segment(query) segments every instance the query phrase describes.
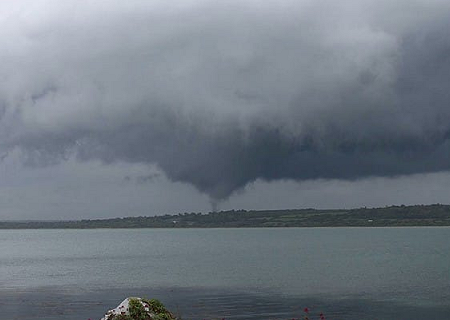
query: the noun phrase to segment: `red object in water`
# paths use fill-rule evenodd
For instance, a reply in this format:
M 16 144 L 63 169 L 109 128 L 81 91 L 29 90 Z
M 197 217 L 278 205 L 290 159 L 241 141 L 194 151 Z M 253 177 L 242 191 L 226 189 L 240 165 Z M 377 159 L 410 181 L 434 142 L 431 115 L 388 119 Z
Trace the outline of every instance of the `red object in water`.
M 308 308 L 304 308 L 304 312 L 307 313 L 309 312 L 309 309 Z

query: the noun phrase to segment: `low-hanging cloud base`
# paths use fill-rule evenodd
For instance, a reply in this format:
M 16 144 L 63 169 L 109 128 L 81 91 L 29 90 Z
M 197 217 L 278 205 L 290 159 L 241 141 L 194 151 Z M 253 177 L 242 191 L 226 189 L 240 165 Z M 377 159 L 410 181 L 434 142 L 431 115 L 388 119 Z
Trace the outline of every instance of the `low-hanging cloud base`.
M 1 4 L 0 62 L 0 149 L 4 155 L 20 149 L 24 163 L 34 166 L 53 165 L 75 156 L 80 161 L 100 160 L 105 163 L 126 163 L 156 166 L 171 180 L 190 184 L 217 203 L 255 181 L 334 179 L 355 180 L 370 177 L 388 177 L 450 170 L 450 8 L 449 1 L 345 1 L 305 1 L 260 2 L 253 1 L 208 2 L 197 1 L 176 5 L 160 2 L 103 3 L 78 5 L 78 1 L 5 2 Z

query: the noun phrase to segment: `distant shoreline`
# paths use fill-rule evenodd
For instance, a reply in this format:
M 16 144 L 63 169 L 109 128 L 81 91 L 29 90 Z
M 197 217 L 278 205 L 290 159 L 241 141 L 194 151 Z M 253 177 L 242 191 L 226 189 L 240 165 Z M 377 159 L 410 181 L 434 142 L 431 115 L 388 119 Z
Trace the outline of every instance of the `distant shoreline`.
M 435 205 L 394 206 L 379 208 L 368 208 L 327 210 L 309 209 L 269 210 L 236 210 L 213 212 L 207 214 L 195 213 L 183 213 L 171 215 L 153 216 L 87 220 L 65 221 L 0 221 L 0 229 L 112 229 L 135 228 L 169 228 L 173 229 L 184 228 L 261 228 L 292 227 L 411 227 L 450 226 L 450 205 L 433 204 Z

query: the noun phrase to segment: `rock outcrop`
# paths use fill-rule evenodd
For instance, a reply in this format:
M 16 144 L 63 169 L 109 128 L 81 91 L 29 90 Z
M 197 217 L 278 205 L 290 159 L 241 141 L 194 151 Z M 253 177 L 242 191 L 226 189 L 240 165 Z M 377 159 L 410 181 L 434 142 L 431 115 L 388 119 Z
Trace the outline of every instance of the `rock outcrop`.
M 120 303 L 116 308 L 109 310 L 101 320 L 176 320 L 177 318 L 169 311 L 165 307 L 162 303 L 155 299 L 146 299 L 135 297 L 129 297 Z

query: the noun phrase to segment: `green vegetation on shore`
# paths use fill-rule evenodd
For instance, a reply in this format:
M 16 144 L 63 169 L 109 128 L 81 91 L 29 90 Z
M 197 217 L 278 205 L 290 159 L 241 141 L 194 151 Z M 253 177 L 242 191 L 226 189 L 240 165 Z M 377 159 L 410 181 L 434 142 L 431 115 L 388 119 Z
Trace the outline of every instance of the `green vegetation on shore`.
M 279 210 L 260 210 L 256 211 L 236 210 L 213 212 L 207 214 L 195 213 L 182 213 L 174 215 L 148 216 L 106 219 L 70 221 L 30 221 L 26 222 L 10 221 L 0 222 L 0 229 L 51 229 L 62 228 L 79 229 L 102 228 L 208 228 L 241 227 L 326 227 L 363 226 L 372 227 L 395 226 L 450 226 L 450 205 L 434 205 L 394 206 L 379 208 L 368 208 L 329 210 L 305 209 Z
M 129 298 L 129 304 L 127 310 L 125 310 L 120 314 L 112 314 L 106 316 L 106 320 L 176 320 L 175 316 L 169 311 L 166 308 L 159 300 L 153 299 Z

